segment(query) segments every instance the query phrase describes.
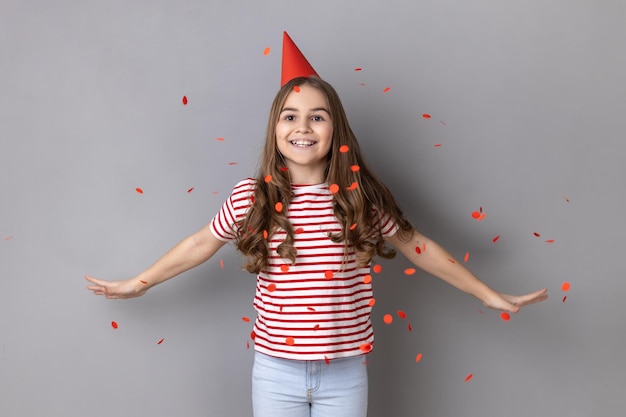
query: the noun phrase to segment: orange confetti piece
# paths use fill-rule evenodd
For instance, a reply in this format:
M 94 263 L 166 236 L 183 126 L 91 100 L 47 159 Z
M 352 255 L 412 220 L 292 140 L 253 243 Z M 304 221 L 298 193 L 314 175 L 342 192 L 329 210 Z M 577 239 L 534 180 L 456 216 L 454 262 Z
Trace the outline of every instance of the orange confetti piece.
M 220 259 L 219 262 L 220 268 L 223 269 L 224 269 L 224 263 L 222 259 Z
M 509 313 L 505 312 L 502 312 L 500 315 L 500 316 L 503 321 L 507 321 L 510 320 L 511 317 Z
M 296 234 L 300 234 L 304 232 L 304 229 L 301 227 L 297 228 L 296 228 L 294 233 Z
M 425 113 L 421 115 L 423 116 L 422 117 L 425 119 L 431 119 L 431 115 L 426 113 Z
M 332 279 L 334 275 L 333 271 L 327 270 L 324 274 L 326 279 L 329 280 L 327 279 Z
M 267 290 L 270 292 L 272 292 L 276 290 L 276 285 L 275 283 L 271 283 L 267 286 Z
M 404 270 L 404 274 L 407 275 L 412 275 L 416 273 L 416 269 L 414 268 L 407 268 Z
M 354 181 L 356 182 L 353 182 L 350 186 L 345 189 L 349 190 L 354 190 L 358 188 L 358 182 Z
M 571 284 L 568 282 L 563 282 L 561 286 L 561 290 L 565 292 L 569 291 L 571 287 Z
M 465 379 L 465 382 L 469 382 L 473 377 L 473 373 L 472 375 L 471 373 L 467 375 Z
M 118 323 L 116 321 L 112 321 L 111 324 L 112 328 L 114 329 L 118 329 Z
M 340 145 L 339 152 L 343 153 L 347 153 L 349 151 L 349 147 L 346 145 L 342 145 L 341 147 Z
M 264 230 L 263 233 L 263 238 L 266 239 L 268 238 L 268 234 L 267 230 Z
M 264 177 L 264 181 L 267 183 L 270 183 L 272 181 L 272 177 L 271 175 L 267 175 Z
M 548 243 L 553 243 L 556 241 L 553 239 L 549 239 L 544 242 Z
M 270 47 L 266 47 L 265 49 L 264 47 L 263 55 L 266 56 L 270 54 L 271 50 L 271 48 Z
M 135 190 L 137 193 L 142 194 L 144 193 L 143 189 L 138 187 Z
M 282 212 L 283 208 L 283 206 L 282 202 L 277 202 L 274 207 L 277 212 Z
M 188 101 L 187 96 L 183 96 L 182 99 L 182 103 L 183 105 L 187 105 L 188 103 Z
M 375 265 L 374 264 L 373 268 L 372 268 L 375 273 L 380 273 L 382 270 L 382 266 L 379 264 Z
M 353 165 L 350 167 L 351 171 L 356 172 L 358 172 L 360 170 L 360 166 L 356 165 Z
M 464 262 L 466 262 L 467 263 L 469 259 L 469 252 L 466 252 L 465 256 L 464 257 Z
M 405 312 L 401 310 L 398 310 L 397 313 L 400 318 L 405 319 L 406 319 L 407 316 Z
M 368 274 L 364 276 L 363 281 L 366 284 L 370 284 L 372 281 L 372 276 Z
M 326 356 L 324 356 L 324 358 L 326 365 L 330 365 L 330 359 Z
M 285 264 L 284 264 L 280 266 L 281 271 L 284 272 L 288 272 L 289 270 L 289 265 Z
M 143 280 L 141 280 L 139 281 L 143 284 L 148 284 L 148 282 Z
M 300 87 L 296 85 L 295 87 L 294 85 L 294 90 L 297 94 L 298 93 L 301 91 Z
M 247 323 L 251 322 L 250 321 L 250 318 L 246 316 L 244 316 L 243 318 L 242 316 L 242 321 L 246 322 Z
M 329 190 L 332 194 L 336 194 L 339 190 L 339 186 L 336 184 L 332 184 L 329 186 Z
M 478 219 L 480 217 L 481 213 L 477 211 L 473 211 L 475 212 L 472 212 L 471 216 L 473 217 L 471 218 Z
M 354 68 L 354 71 L 362 71 L 362 68 L 361 67 L 358 67 Z
M 353 223 L 349 228 L 349 230 L 353 230 L 356 229 L 357 225 L 357 223 Z
M 495 236 L 492 240 L 493 243 L 495 243 L 500 239 L 500 235 L 496 235 L 498 236 Z
M 284 166 L 286 167 L 281 167 L 280 170 L 281 172 L 285 172 L 288 171 L 288 167 Z
M 287 337 L 285 341 L 286 344 L 292 346 L 293 346 L 295 342 L 293 337 Z
M 383 93 L 386 93 L 390 91 L 390 87 L 386 87 L 383 91 Z
M 393 320 L 393 316 L 390 314 L 385 314 L 383 318 L 384 323 L 389 325 L 390 324 L 391 324 Z
M 157 345 L 161 345 L 164 341 L 164 338 L 161 338 L 157 343 Z
M 254 330 L 250 332 L 250 338 L 254 341 L 256 337 L 256 335 L 254 331 Z
M 370 343 L 364 343 L 359 346 L 360 350 L 364 352 L 370 352 L 372 349 L 372 344 Z
M 374 306 L 376 302 L 375 298 L 373 298 L 369 300 L 368 304 L 371 308 L 372 307 Z
M 217 137 L 216 140 L 219 141 L 224 141 L 224 138 L 222 137 Z
M 417 363 L 421 361 L 422 357 L 422 353 L 418 353 L 415 359 L 416 364 Z

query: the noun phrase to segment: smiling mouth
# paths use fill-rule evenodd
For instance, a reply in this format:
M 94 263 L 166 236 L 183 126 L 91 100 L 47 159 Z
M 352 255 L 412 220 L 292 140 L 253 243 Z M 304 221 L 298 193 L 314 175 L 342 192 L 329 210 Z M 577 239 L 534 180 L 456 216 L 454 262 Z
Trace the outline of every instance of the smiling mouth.
M 308 147 L 313 145 L 317 142 L 309 140 L 308 140 L 291 140 L 290 143 L 295 146 L 300 147 Z

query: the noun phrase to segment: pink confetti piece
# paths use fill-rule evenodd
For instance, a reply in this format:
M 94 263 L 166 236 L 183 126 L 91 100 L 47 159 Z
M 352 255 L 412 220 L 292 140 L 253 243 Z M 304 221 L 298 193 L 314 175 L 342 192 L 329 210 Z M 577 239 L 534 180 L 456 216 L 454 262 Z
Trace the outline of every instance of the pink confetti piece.
M 556 241 L 553 239 L 549 239 L 544 242 L 551 244 L 549 243 L 553 243 Z
M 224 269 L 224 263 L 222 259 L 219 259 L 219 264 L 221 269 Z
M 14 238 L 13 237 L 12 235 L 10 236 L 8 236 L 3 239 L 6 241 L 8 241 Z
M 442 147 L 442 144 L 438 143 L 436 144 L 434 144 L 435 149 L 436 148 L 438 148 Z
M 237 165 L 239 163 L 237 162 L 228 162 L 228 165 L 233 166 L 233 165 Z

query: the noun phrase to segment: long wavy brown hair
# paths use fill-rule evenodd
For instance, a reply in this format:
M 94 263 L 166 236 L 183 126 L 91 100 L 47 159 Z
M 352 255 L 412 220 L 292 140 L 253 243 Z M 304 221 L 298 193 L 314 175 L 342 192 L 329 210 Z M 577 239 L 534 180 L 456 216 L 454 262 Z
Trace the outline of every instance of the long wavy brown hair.
M 339 185 L 339 191 L 334 194 L 334 212 L 342 229 L 339 233 L 328 235 L 332 242 L 344 242 L 346 257 L 351 244 L 357 254 L 359 265 L 369 265 L 375 255 L 389 259 L 395 257 L 395 251 L 386 247 L 376 218 L 384 211 L 398 224 L 401 237 L 409 238 L 412 227 L 397 204 L 392 194 L 367 165 L 362 156 L 358 142 L 348 122 L 343 106 L 335 89 L 328 83 L 318 77 L 298 77 L 286 83 L 278 92 L 271 107 L 267 128 L 265 144 L 259 167 L 252 205 L 244 218 L 238 225 L 237 247 L 248 259 L 243 268 L 250 272 L 257 273 L 266 267 L 268 256 L 268 239 L 279 229 L 286 231 L 286 239 L 277 247 L 278 255 L 295 263 L 294 230 L 286 214 L 293 195 L 289 173 L 276 143 L 276 126 L 288 95 L 298 86 L 306 85 L 316 88 L 326 96 L 333 125 L 332 145 L 327 158 L 328 162 L 325 173 L 325 183 Z M 283 203 L 283 210 L 279 212 L 274 209 L 277 202 Z M 342 146 L 348 146 L 348 152 L 339 152 Z M 269 174 L 272 178 L 269 183 L 264 180 Z

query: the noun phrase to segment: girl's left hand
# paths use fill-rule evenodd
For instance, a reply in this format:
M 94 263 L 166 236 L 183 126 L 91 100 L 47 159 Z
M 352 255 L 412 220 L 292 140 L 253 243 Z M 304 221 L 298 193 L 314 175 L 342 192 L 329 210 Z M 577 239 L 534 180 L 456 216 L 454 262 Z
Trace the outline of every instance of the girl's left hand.
M 547 288 L 545 288 L 535 292 L 523 295 L 512 295 L 500 293 L 496 293 L 497 296 L 489 300 L 482 302 L 486 307 L 499 310 L 508 311 L 512 313 L 517 313 L 521 307 L 531 304 L 543 301 L 548 298 Z

